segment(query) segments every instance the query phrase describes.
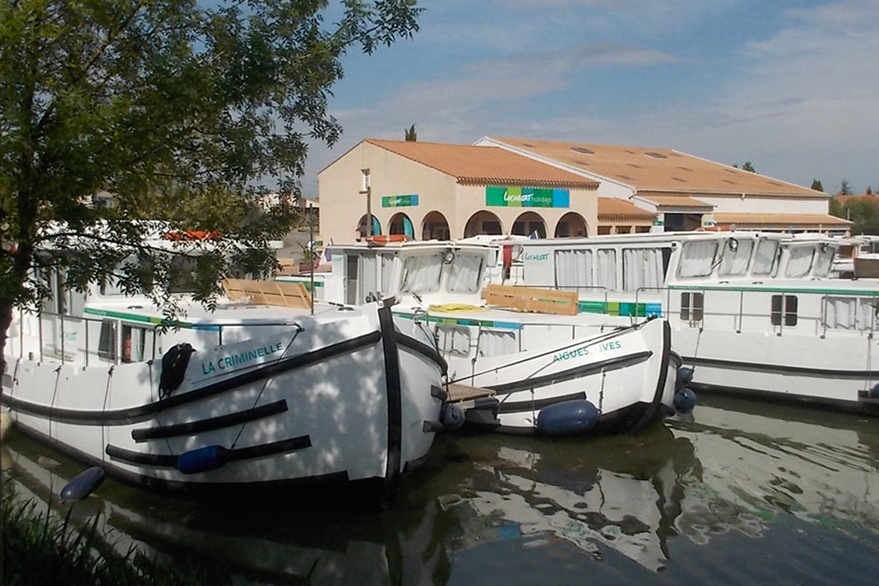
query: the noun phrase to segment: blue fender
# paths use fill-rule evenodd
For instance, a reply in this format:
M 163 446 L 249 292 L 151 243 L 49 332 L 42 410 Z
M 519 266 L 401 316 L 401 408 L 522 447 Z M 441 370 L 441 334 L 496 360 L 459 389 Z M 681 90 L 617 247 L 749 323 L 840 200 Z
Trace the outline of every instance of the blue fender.
M 542 434 L 553 436 L 578 435 L 585 433 L 592 429 L 599 420 L 601 412 L 594 404 L 587 400 L 579 399 L 566 401 L 547 406 L 539 411 L 536 424 L 537 431 Z
M 105 476 L 105 472 L 103 468 L 96 466 L 83 471 L 63 487 L 60 493 L 61 499 L 65 501 L 75 501 L 80 500 L 88 496 L 100 486 Z

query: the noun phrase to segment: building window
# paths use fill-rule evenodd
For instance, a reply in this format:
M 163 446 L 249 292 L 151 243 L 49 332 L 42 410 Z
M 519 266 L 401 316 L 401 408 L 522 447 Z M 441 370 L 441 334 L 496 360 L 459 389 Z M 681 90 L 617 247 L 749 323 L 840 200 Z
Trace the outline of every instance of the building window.
M 501 225 L 499 221 L 491 220 L 482 220 L 482 234 L 495 235 L 502 235 Z

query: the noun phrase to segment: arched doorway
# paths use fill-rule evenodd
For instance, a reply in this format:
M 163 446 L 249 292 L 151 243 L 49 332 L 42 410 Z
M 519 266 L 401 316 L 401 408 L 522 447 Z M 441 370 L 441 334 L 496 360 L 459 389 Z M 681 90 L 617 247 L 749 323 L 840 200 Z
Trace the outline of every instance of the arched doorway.
M 422 223 L 422 240 L 451 240 L 450 228 L 444 215 L 437 211 L 431 211 L 425 217 Z
M 500 219 L 494 214 L 488 211 L 482 210 L 470 217 L 465 227 L 464 236 L 466 238 L 482 234 L 491 235 L 502 235 L 503 231 Z
M 388 225 L 388 233 L 392 235 L 398 234 L 407 236 L 412 239 L 414 239 L 414 227 L 409 217 L 404 213 L 396 213 L 391 219 Z
M 355 232 L 358 240 L 367 237 L 367 216 L 363 215 L 359 221 Z M 373 214 L 372 219 L 372 235 L 377 235 L 381 234 L 381 226 L 379 221 Z
M 512 235 L 528 236 L 535 235 L 539 238 L 546 238 L 546 226 L 545 222 L 541 216 L 534 212 L 528 211 L 519 215 L 514 222 L 511 232 Z
M 556 226 L 554 236 L 558 238 L 565 237 L 584 237 L 588 236 L 588 229 L 584 218 L 579 214 L 575 212 L 569 212 L 560 218 Z

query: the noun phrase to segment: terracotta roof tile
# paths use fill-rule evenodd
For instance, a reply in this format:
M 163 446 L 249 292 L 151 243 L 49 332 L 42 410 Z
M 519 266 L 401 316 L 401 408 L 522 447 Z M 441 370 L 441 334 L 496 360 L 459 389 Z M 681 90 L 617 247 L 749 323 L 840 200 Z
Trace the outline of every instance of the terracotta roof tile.
M 652 193 L 643 193 L 639 192 L 634 196 L 650 202 L 660 208 L 689 208 L 695 211 L 712 211 L 715 207 L 710 204 L 693 197 L 684 195 L 650 192 Z
M 488 137 L 494 141 L 536 155 L 545 160 L 551 160 L 628 185 L 640 191 L 648 191 L 698 195 L 721 194 L 810 197 L 830 197 L 823 193 L 769 177 L 735 168 L 669 149 L 602 145 L 584 143 L 562 142 L 501 137 Z
M 517 185 L 539 187 L 564 187 L 594 190 L 598 188 L 597 182 L 568 171 L 519 155 L 498 147 L 482 147 L 463 145 L 409 141 L 395 141 L 371 139 L 364 141 L 455 177 L 458 183 L 476 185 Z
M 598 197 L 598 217 L 599 221 L 626 220 L 643 221 L 650 222 L 655 218 L 655 214 L 646 210 L 640 208 L 625 200 L 616 198 Z

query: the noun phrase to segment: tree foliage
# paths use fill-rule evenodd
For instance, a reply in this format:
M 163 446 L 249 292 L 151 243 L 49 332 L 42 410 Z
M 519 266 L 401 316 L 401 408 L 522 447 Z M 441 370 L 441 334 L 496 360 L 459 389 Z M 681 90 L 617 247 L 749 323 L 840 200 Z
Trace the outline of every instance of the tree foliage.
M 404 137 L 405 141 L 417 142 L 417 134 L 415 124 L 412 124 L 408 129 L 404 129 Z
M 207 301 L 217 292 L 217 281 L 231 268 L 230 259 L 272 268 L 266 242 L 285 233 L 294 216 L 289 202 L 296 196 L 310 140 L 336 143 L 342 128 L 326 110 L 332 84 L 343 76 L 341 59 L 350 48 L 369 53 L 417 31 L 415 0 L 349 0 L 331 5 L 325 0 L 8 0 L 0 5 L 0 236 L 0 327 L 5 337 L 13 306 L 34 303 L 43 286 L 31 278 L 33 268 L 57 267 L 66 270 L 70 286 L 82 287 L 88 279 L 119 279 L 127 288 L 146 287 L 162 302 L 162 284 L 173 276 L 163 268 L 169 263 L 145 237 L 157 230 L 208 230 L 221 232 L 224 241 L 212 244 L 211 261 L 199 272 L 200 296 Z M 267 210 L 261 204 L 265 190 L 259 182 L 280 186 L 281 201 Z M 149 259 L 154 272 L 146 275 L 132 263 L 119 270 L 121 259 Z M 101 191 L 112 193 L 112 207 L 92 208 L 92 196 Z M 247 250 L 223 250 L 225 244 L 234 241 Z M 131 219 L 163 220 L 161 226 Z M 38 250 L 54 250 L 53 255 L 34 254 Z
M 852 193 L 851 189 L 847 180 L 843 179 L 841 183 L 840 189 L 838 193 L 838 195 L 851 195 Z
M 820 180 L 816 179 L 814 179 L 811 185 L 811 189 L 817 191 L 824 192 L 823 186 Z
M 873 197 L 855 196 L 841 201 L 835 197 L 830 199 L 829 211 L 832 215 L 853 221 L 850 232 L 855 235 L 865 234 L 874 235 L 879 235 L 879 198 Z
M 746 161 L 741 167 L 742 170 L 754 173 L 756 173 L 756 171 L 751 162 L 752 161 Z M 735 168 L 739 168 L 739 164 L 734 164 L 733 167 Z

